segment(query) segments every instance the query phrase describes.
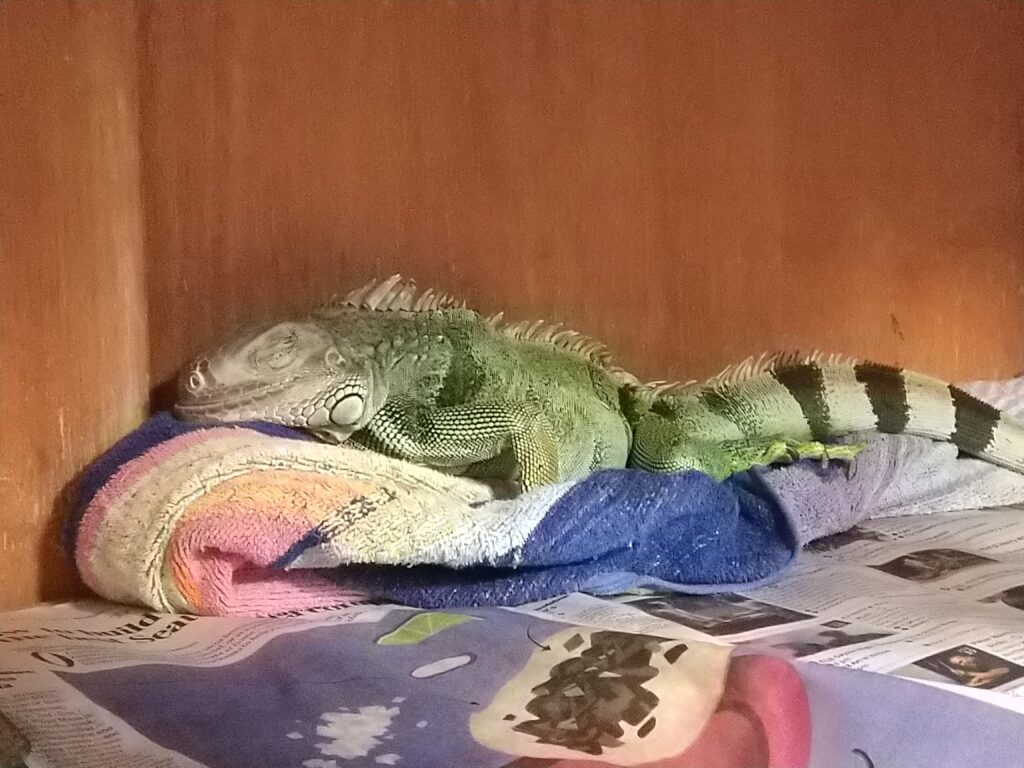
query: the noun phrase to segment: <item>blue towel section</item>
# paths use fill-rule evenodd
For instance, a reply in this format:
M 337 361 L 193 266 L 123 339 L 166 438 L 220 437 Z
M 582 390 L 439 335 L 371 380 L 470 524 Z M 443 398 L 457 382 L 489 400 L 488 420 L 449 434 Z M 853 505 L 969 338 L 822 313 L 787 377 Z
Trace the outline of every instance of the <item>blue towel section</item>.
M 509 554 L 501 564 L 457 569 L 435 565 L 409 567 L 349 565 L 335 571 L 346 587 L 408 605 L 426 608 L 469 606 L 518 605 L 576 591 L 610 594 L 643 585 L 699 593 L 753 586 L 776 577 L 798 552 L 796 533 L 782 505 L 754 471 L 720 483 L 700 473 L 655 474 L 636 470 L 605 470 L 583 480 L 553 504 L 521 550 Z

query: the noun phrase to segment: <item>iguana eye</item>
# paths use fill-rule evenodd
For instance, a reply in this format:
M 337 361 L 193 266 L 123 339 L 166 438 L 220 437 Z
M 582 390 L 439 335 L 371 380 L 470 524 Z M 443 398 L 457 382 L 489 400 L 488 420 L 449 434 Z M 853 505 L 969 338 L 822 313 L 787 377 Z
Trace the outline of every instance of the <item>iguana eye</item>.
M 193 393 L 200 391 L 205 385 L 205 380 L 202 374 L 197 371 L 191 373 L 188 379 L 187 384 L 188 389 Z

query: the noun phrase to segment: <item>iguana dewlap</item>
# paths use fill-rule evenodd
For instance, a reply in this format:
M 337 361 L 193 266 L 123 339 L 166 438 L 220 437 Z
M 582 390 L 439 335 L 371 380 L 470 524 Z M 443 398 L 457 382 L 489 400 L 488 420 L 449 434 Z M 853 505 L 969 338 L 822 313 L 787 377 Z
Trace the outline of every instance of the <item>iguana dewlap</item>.
M 603 346 L 576 333 L 543 323 L 503 324 L 500 316 L 484 318 L 443 294 L 420 290 L 397 276 L 355 290 L 339 302 L 273 325 L 243 330 L 218 349 L 196 360 L 181 375 L 177 413 L 185 419 L 224 422 L 259 420 L 303 428 L 330 442 L 346 441 L 433 468 L 484 477 L 520 480 L 525 488 L 582 477 L 598 469 L 631 466 L 654 471 L 700 470 L 719 479 L 754 466 L 800 457 L 850 458 L 857 447 L 824 445 L 825 439 L 865 430 L 914 434 L 952 442 L 966 453 L 1024 472 L 1024 430 L 996 409 L 941 381 L 897 368 L 817 357 L 776 357 L 742 365 L 700 385 L 645 385 L 615 366 Z

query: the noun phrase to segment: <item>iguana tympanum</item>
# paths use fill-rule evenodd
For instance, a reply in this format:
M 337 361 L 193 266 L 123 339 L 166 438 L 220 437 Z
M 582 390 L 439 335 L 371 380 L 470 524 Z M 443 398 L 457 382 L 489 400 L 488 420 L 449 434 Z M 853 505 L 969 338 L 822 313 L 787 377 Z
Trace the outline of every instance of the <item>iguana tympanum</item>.
M 631 466 L 654 471 L 697 469 L 719 479 L 754 466 L 796 458 L 849 459 L 860 449 L 856 446 L 823 444 L 825 439 L 863 430 L 920 435 L 953 442 L 964 452 L 1024 472 L 1024 430 L 990 406 L 951 385 L 906 370 L 833 358 L 778 356 L 740 365 L 700 385 L 644 384 L 612 363 L 605 347 L 583 336 L 542 322 L 504 324 L 500 315 L 484 318 L 448 296 L 418 289 L 397 276 L 367 285 L 304 316 L 241 331 L 221 347 L 193 362 L 181 375 L 177 413 L 187 420 L 221 422 L 261 420 L 305 429 L 330 442 L 352 441 L 364 447 L 438 469 L 481 477 L 519 480 L 525 489 L 580 477 L 598 469 Z

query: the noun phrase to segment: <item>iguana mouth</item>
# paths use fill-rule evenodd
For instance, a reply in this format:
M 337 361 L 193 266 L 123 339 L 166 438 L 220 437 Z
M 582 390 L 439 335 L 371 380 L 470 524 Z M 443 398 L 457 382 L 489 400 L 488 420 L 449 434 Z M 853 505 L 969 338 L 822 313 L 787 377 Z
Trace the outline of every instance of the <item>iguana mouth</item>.
M 205 396 L 192 394 L 188 395 L 190 402 L 178 404 L 178 408 L 185 412 L 194 413 L 222 410 L 228 410 L 239 406 L 253 404 L 263 400 L 276 393 L 280 393 L 302 379 L 313 377 L 297 375 L 276 382 L 254 386 L 248 385 L 237 385 L 223 388 L 219 391 Z
M 263 421 L 313 431 L 317 433 L 330 432 L 333 443 L 345 439 L 355 429 L 365 413 L 365 388 L 352 382 L 333 382 L 314 372 L 307 371 L 273 382 L 254 386 L 238 385 L 216 388 L 213 394 L 202 397 L 201 393 L 192 393 L 189 398 L 176 406 L 176 414 L 187 421 L 217 423 L 240 421 Z

